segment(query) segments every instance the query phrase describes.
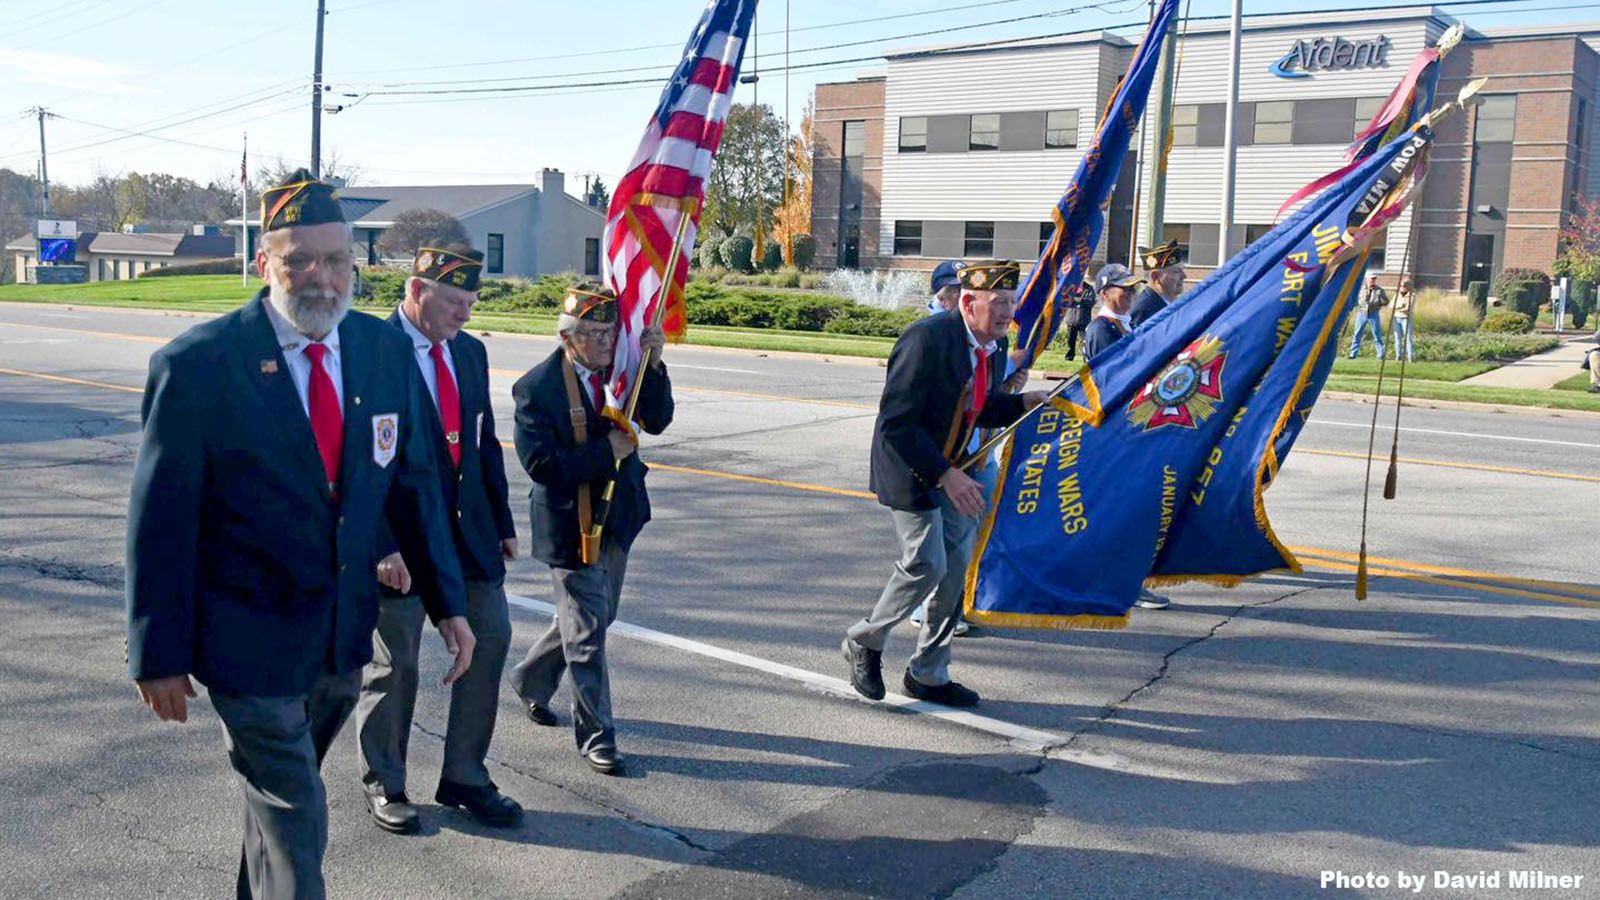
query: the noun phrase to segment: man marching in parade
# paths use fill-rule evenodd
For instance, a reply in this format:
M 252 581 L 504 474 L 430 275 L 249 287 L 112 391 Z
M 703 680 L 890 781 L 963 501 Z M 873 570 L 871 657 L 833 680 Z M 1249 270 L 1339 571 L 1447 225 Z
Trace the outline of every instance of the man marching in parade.
M 464 331 L 477 296 L 484 254 L 466 247 L 423 248 L 415 254 L 412 276 L 405 281 L 403 302 L 387 322 L 408 339 L 433 409 L 416 426 L 425 430 L 439 460 L 440 485 L 466 587 L 466 616 L 477 641 L 472 665 L 452 688 L 442 771 L 435 798 L 441 805 L 461 807 L 484 825 L 507 827 L 521 821 L 522 808 L 499 793 L 484 764 L 495 725 L 498 684 L 508 650 L 511 628 L 504 589 L 505 561 L 515 558 L 516 544 L 501 445 L 496 435 L 484 344 Z M 404 555 L 396 550 L 379 561 L 376 574 L 385 587 L 373 640 L 373 661 L 366 666 L 355 716 L 363 784 L 370 813 L 378 827 L 397 833 L 413 833 L 421 823 L 406 794 L 406 757 L 418 682 L 418 662 L 423 613 Z
M 1128 312 L 1131 327 L 1136 329 L 1177 299 L 1183 292 L 1186 274 L 1180 260 L 1180 245 L 1173 240 L 1141 252 L 1141 260 L 1146 272 L 1147 286 L 1134 299 Z
M 349 315 L 354 267 L 350 231 L 334 189 L 302 170 L 262 194 L 261 237 L 255 265 L 268 286 L 243 308 L 192 329 L 152 355 L 142 410 L 144 430 L 130 497 L 127 550 L 128 658 L 142 700 L 163 720 L 186 721 L 192 676 L 206 686 L 222 724 L 228 755 L 244 786 L 245 820 L 236 891 L 241 898 L 321 898 L 325 893 L 321 867 L 329 831 L 320 762 L 358 698 L 361 669 L 372 657 L 379 588 L 372 571 L 386 514 L 422 602 L 456 659 L 444 681 L 451 684 L 470 668 L 474 646 L 462 581 L 441 496 L 426 399 L 410 342 L 402 332 L 366 315 Z
M 514 384 L 517 454 L 530 479 L 530 556 L 551 566 L 556 619 L 513 670 L 510 680 L 533 722 L 549 727 L 558 724 L 549 704 L 565 670 L 571 678 L 573 724 L 578 751 L 591 768 L 603 774 L 617 774 L 623 762 L 616 746 L 605 652 L 606 629 L 616 617 L 630 548 L 651 514 L 635 437 L 606 414 L 606 385 L 619 333 L 616 297 L 610 289 L 583 283 L 570 289 L 556 327 L 561 347 Z M 643 371 L 635 420 L 650 434 L 661 434 L 672 421 L 674 407 L 670 381 L 660 355 L 665 340 L 660 326 L 643 330 L 639 344 L 652 363 Z M 607 481 L 616 480 L 608 511 L 602 504 Z M 595 524 L 604 527 L 598 542 L 591 537 Z
M 1085 329 L 1083 341 L 1083 356 L 1086 363 L 1091 362 L 1101 353 L 1132 331 L 1128 313 L 1134 296 L 1133 290 L 1142 283 L 1127 267 L 1117 263 L 1110 263 L 1102 266 L 1095 278 L 1095 285 L 1100 304 L 1093 318 Z
M 891 630 L 927 599 L 926 620 L 902 681 L 909 697 L 965 708 L 977 704 L 979 694 L 949 678 L 950 643 L 959 618 L 963 579 L 972 547 L 971 537 L 985 505 L 984 488 L 954 464 L 964 457 L 974 428 L 1004 427 L 1044 400 L 1044 393 L 1010 394 L 1001 389 L 1007 366 L 1005 337 L 1010 323 L 1020 271 L 1016 262 L 992 260 L 967 265 L 959 271 L 961 292 L 957 309 L 921 318 L 904 331 L 892 350 L 874 433 L 871 461 L 871 485 L 880 502 L 891 509 L 901 549 L 895 569 L 871 613 L 849 629 L 842 646 L 855 690 L 873 701 L 885 697 L 880 658 Z

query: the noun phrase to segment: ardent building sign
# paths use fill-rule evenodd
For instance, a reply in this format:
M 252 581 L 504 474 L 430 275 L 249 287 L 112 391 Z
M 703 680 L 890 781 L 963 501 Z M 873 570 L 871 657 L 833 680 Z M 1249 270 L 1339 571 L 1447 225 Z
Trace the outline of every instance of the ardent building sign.
M 1304 78 L 1319 70 L 1328 71 L 1384 67 L 1387 63 L 1387 54 L 1391 45 L 1386 35 L 1380 35 L 1367 41 L 1353 42 L 1341 37 L 1319 38 L 1313 41 L 1298 40 L 1287 54 L 1269 67 L 1272 74 L 1284 78 Z

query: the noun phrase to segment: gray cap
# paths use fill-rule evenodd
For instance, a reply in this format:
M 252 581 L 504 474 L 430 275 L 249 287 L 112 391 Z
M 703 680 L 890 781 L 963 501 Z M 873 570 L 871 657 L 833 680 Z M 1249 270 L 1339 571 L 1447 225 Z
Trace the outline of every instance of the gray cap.
M 1126 266 L 1116 263 L 1109 263 L 1101 268 L 1095 278 L 1095 285 L 1097 292 L 1111 286 L 1130 287 L 1142 284 L 1143 280 L 1134 275 Z

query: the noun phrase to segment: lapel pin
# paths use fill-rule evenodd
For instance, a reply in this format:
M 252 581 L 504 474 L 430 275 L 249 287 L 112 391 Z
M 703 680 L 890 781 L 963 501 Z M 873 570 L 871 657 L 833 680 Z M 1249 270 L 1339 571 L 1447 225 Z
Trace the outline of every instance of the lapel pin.
M 259 367 L 259 372 L 264 375 L 275 374 L 278 370 L 278 362 L 274 359 L 260 360 Z
M 356 395 L 353 400 L 354 405 L 358 406 L 361 405 L 361 399 L 359 395 Z

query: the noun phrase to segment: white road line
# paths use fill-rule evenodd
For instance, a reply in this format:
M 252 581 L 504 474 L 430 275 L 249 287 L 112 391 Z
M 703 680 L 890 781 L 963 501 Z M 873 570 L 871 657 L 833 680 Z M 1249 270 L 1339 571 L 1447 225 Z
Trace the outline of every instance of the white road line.
M 83 315 L 60 313 L 38 313 L 42 317 L 83 320 L 90 317 Z
M 754 656 L 616 620 L 608 629 L 611 633 L 737 665 L 795 681 L 808 688 L 839 697 L 865 702 L 846 681 Z M 1063 744 L 1066 736 L 1015 725 L 967 711 L 956 710 L 890 693 L 881 703 L 906 712 L 926 715 L 1004 738 L 1018 749 L 1036 751 Z M 554 605 L 527 597 L 508 593 L 507 600 L 512 605 L 548 616 L 555 615 Z
M 1452 431 L 1411 427 L 1402 427 L 1401 432 L 1426 433 L 1439 435 L 1556 445 L 1600 449 L 1600 444 L 1548 439 L 1540 439 L 1494 434 Z M 1312 425 L 1325 425 L 1366 429 L 1370 429 L 1370 423 L 1351 423 L 1318 419 L 1312 418 Z
M 672 362 L 670 368 L 677 369 L 684 369 L 714 371 L 739 374 L 760 375 L 769 374 L 758 371 L 733 368 L 711 366 L 693 365 L 676 362 Z

